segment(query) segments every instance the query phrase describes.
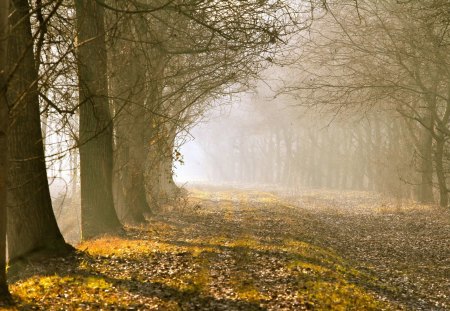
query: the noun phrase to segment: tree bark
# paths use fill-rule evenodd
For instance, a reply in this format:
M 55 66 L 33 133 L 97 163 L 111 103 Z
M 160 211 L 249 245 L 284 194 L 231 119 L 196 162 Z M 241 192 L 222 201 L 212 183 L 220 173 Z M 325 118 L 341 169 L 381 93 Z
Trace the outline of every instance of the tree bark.
M 9 169 L 9 165 L 7 156 L 8 152 L 8 108 L 6 94 L 6 82 L 7 60 L 7 38 L 9 31 L 8 19 L 9 11 L 9 0 L 0 0 L 0 301 L 6 300 L 4 298 L 9 298 L 9 294 L 6 277 L 6 235 L 7 213 L 7 178 Z
M 169 129 L 168 139 L 166 149 L 166 153 L 163 161 L 162 168 L 164 177 L 162 181 L 163 187 L 164 192 L 169 201 L 175 198 L 179 195 L 181 190 L 176 184 L 174 180 L 174 174 L 173 170 L 174 162 L 173 153 L 175 145 L 176 135 L 176 126 L 172 125 Z
M 163 171 L 163 164 L 164 158 L 169 156 L 168 153 L 169 145 L 171 144 L 168 130 L 172 124 L 167 124 L 168 120 L 162 116 L 170 116 L 170 107 L 166 107 L 161 99 L 162 95 L 164 75 L 166 66 L 166 60 L 163 54 L 156 50 L 151 53 L 155 60 L 159 60 L 151 69 L 152 79 L 148 84 L 147 92 L 146 107 L 149 111 L 158 113 L 158 115 L 152 115 L 150 121 L 151 126 L 148 133 L 145 137 L 147 147 L 145 149 L 145 161 L 143 166 L 144 170 L 144 183 L 147 202 L 151 209 L 155 208 L 157 209 L 164 200 L 161 191 L 163 186 L 161 183 Z M 172 149 L 170 152 L 170 158 L 172 162 Z
M 177 188 L 173 180 L 173 173 L 172 169 L 173 161 L 172 153 L 173 149 L 173 138 L 167 132 L 164 123 L 160 127 L 159 131 L 155 131 L 153 143 L 150 147 L 146 161 L 145 172 L 145 182 L 147 197 L 147 201 L 152 208 L 158 208 L 161 204 L 165 204 L 169 202 L 173 199 Z
M 438 180 L 440 199 L 440 207 L 447 207 L 449 199 L 448 196 L 448 191 L 446 183 L 446 178 L 443 160 L 444 154 L 445 139 L 440 134 L 440 138 L 436 139 L 435 163 L 436 169 L 436 175 Z
M 108 102 L 107 58 L 104 29 L 104 15 L 103 8 L 95 1 L 75 0 L 77 19 L 78 43 L 78 64 L 79 86 L 80 116 L 80 165 L 81 199 L 82 239 L 87 239 L 103 234 L 115 232 L 121 228 L 114 206 L 112 187 L 113 153 L 113 141 L 112 120 Z
M 433 117 L 431 111 L 428 110 L 424 119 L 424 127 L 422 128 L 421 145 L 421 165 L 420 169 L 421 177 L 421 181 L 419 189 L 419 201 L 422 203 L 434 203 L 433 194 L 433 165 L 432 152 L 433 138 L 431 133 L 434 122 Z
M 42 137 L 37 83 L 38 74 L 33 53 L 33 42 L 29 14 L 29 5 L 27 0 L 14 0 L 10 23 L 14 27 L 9 39 L 8 48 L 8 61 L 11 69 L 15 68 L 8 86 L 7 96 L 10 107 L 9 148 L 10 165 L 9 174 L 8 220 L 7 224 L 8 244 L 8 251 L 11 263 L 18 259 L 29 259 L 33 253 L 47 253 L 51 255 L 58 255 L 66 253 L 73 248 L 65 243 L 59 229 L 53 212 L 48 183 Z
M 445 112 L 442 119 L 437 118 L 436 127 L 435 140 L 436 138 L 436 146 L 435 157 L 436 173 L 438 181 L 440 197 L 440 207 L 447 207 L 449 203 L 449 188 L 447 184 L 447 173 L 444 164 L 444 159 L 446 155 L 446 146 L 447 140 L 450 136 L 450 132 L 448 128 L 450 117 L 450 99 L 447 99 Z M 448 87 L 448 94 L 450 97 L 450 84 Z
M 421 157 L 422 157 L 421 162 L 421 180 L 419 198 L 420 203 L 433 203 L 434 201 L 432 187 L 432 177 L 433 173 L 432 160 L 431 161 L 432 155 L 432 139 L 430 134 L 429 136 L 427 132 L 423 135 L 426 136 L 424 139 Z
M 147 203 L 144 182 L 144 164 L 147 153 L 147 147 L 151 130 L 150 114 L 144 107 L 146 92 L 146 73 L 145 58 L 139 44 L 134 44 L 127 40 L 117 39 L 112 48 L 113 52 L 109 64 L 111 77 L 110 81 L 112 96 L 114 102 L 115 114 L 114 126 L 116 135 L 114 152 L 115 168 L 115 191 L 116 205 L 120 219 L 126 223 L 137 224 L 146 222 L 145 213 L 151 212 Z M 119 37 L 128 38 L 133 38 L 133 31 L 135 26 L 132 20 L 126 20 L 123 24 L 119 24 L 124 33 Z
M 139 116 L 135 119 L 133 115 L 126 112 L 117 118 L 119 123 L 116 127 L 117 139 L 115 160 L 117 160 L 116 167 L 116 175 L 119 193 L 122 194 L 121 219 L 128 223 L 138 224 L 145 222 L 145 213 L 150 212 L 150 209 L 147 203 L 144 184 L 144 170 L 143 165 L 145 161 L 146 151 L 146 143 L 142 136 L 146 136 L 145 134 L 148 130 L 149 124 L 138 121 Z

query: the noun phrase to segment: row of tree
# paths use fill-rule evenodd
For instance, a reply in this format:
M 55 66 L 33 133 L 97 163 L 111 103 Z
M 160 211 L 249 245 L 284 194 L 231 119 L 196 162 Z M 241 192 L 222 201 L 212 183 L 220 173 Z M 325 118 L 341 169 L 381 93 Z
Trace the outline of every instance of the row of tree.
M 172 179 L 172 165 L 177 135 L 194 124 L 216 99 L 241 89 L 262 70 L 280 49 L 284 40 L 299 30 L 312 6 L 302 3 L 279 1 L 214 1 L 192 0 L 188 1 L 50 0 L 0 0 L 0 270 L 0 298 L 7 294 L 5 267 L 6 235 L 10 263 L 25 260 L 38 253 L 65 254 L 73 249 L 64 240 L 55 219 L 48 183 L 46 158 L 57 162 L 69 155 L 76 163 L 79 153 L 81 196 L 81 226 L 83 239 L 119 231 L 124 222 L 143 222 L 147 213 L 172 197 L 178 190 Z
M 212 172 L 212 178 L 222 180 L 278 184 L 291 187 L 301 187 L 376 190 L 400 197 L 413 198 L 425 203 L 439 202 L 441 206 L 448 206 L 450 186 L 450 62 L 448 2 L 439 0 L 426 2 L 380 0 L 376 1 L 352 1 L 328 2 L 304 37 L 299 38 L 296 54 L 289 67 L 271 71 L 270 76 L 286 81 L 277 90 L 280 111 L 264 103 L 264 97 L 274 96 L 264 88 L 259 88 L 260 95 L 252 97 L 253 107 L 252 118 L 243 118 L 231 140 L 222 142 L 218 156 L 226 150 L 232 150 L 229 157 L 215 161 L 214 165 L 222 168 Z M 204 149 L 211 154 L 213 145 L 204 144 Z
M 355 2 L 348 1 L 341 4 L 328 6 L 329 14 L 321 20 L 311 34 L 312 38 L 301 52 L 310 60 L 298 67 L 303 76 L 302 80 L 289 86 L 306 105 L 319 106 L 335 112 L 345 109 L 361 111 L 380 111 L 390 116 L 392 120 L 403 119 L 397 122 L 393 122 L 388 133 L 397 140 L 396 144 L 405 152 L 399 154 L 405 163 L 414 154 L 417 164 L 415 168 L 420 177 L 413 181 L 417 190 L 417 198 L 422 202 L 433 202 L 433 186 L 437 184 L 440 206 L 448 206 L 449 181 L 450 87 L 450 52 L 448 42 L 449 5 L 447 1 L 412 2 L 385 1 L 359 1 L 355 10 L 346 10 Z M 405 141 L 409 141 L 410 148 L 402 148 Z
M 209 173 L 210 180 L 251 184 L 275 185 L 296 191 L 306 188 L 321 189 L 378 191 L 399 198 L 418 198 L 422 188 L 419 171 L 421 160 L 409 131 L 409 127 L 420 127 L 414 122 L 391 114 L 385 111 L 357 116 L 337 117 L 329 114 L 306 112 L 299 115 L 298 108 L 287 107 L 280 103 L 278 112 L 273 110 L 273 103 L 262 104 L 263 100 L 257 96 L 251 104 L 250 114 L 245 117 L 240 117 L 233 133 L 228 137 L 224 137 L 220 143 L 215 143 L 213 137 L 219 134 L 220 129 L 209 128 L 209 133 L 201 137 L 201 146 L 210 160 L 205 166 Z

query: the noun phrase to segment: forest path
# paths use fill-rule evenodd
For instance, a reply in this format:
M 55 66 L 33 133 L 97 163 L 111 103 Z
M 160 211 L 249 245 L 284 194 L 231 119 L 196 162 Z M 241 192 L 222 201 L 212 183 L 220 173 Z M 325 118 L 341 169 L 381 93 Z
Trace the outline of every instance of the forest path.
M 428 205 L 421 205 L 414 202 L 383 198 L 382 196 L 366 192 L 305 191 L 295 195 L 285 195 L 284 199 L 299 208 L 310 220 L 305 223 L 307 234 L 314 243 L 333 250 L 352 264 L 355 269 L 369 273 L 378 279 L 382 285 L 392 290 L 392 297 L 414 310 L 450 310 L 450 210 Z
M 404 309 L 444 310 L 449 308 L 448 286 L 449 250 L 447 237 L 450 230 L 448 212 L 430 207 L 413 205 L 396 206 L 377 197 L 362 193 L 308 192 L 292 195 L 252 190 L 199 188 L 191 190 L 191 195 L 174 206 L 166 207 L 150 219 L 148 225 L 137 228 L 128 228 L 123 237 L 106 237 L 79 244 L 80 254 L 71 258 L 53 260 L 39 266 L 30 267 L 29 274 L 10 286 L 18 302 L 18 309 L 143 310 L 390 310 Z

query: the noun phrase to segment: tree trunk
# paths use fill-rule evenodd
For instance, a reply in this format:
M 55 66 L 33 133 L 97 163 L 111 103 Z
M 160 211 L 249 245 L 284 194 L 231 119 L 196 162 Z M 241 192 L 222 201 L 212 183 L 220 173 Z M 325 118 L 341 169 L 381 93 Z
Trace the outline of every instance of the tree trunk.
M 73 248 L 66 244 L 60 232 L 53 212 L 48 183 L 42 138 L 38 91 L 37 87 L 38 75 L 33 52 L 33 42 L 29 14 L 28 0 L 13 0 L 14 10 L 11 16 L 10 24 L 14 25 L 8 44 L 8 61 L 12 69 L 20 61 L 9 83 L 7 94 L 10 107 L 9 147 L 10 167 L 9 173 L 8 222 L 7 226 L 8 236 L 8 251 L 11 262 L 20 258 L 27 259 L 33 253 L 42 252 L 54 255 L 64 254 Z
M 116 119 L 121 123 L 116 126 L 117 140 L 115 160 L 117 160 L 116 168 L 117 188 L 122 197 L 120 209 L 121 211 L 121 219 L 128 223 L 137 224 L 145 222 L 144 214 L 150 211 L 146 198 L 144 182 L 144 170 L 143 165 L 145 161 L 146 151 L 147 145 L 142 137 L 148 129 L 149 125 L 134 119 L 134 114 L 125 113 Z M 128 106 L 134 105 L 134 103 L 129 103 Z
M 135 45 L 128 40 L 117 39 L 112 48 L 113 52 L 109 64 L 111 77 L 110 81 L 112 96 L 114 100 L 115 115 L 114 126 L 116 135 L 114 154 L 115 165 L 114 174 L 116 189 L 116 205 L 120 219 L 126 223 L 137 224 L 146 222 L 144 214 L 151 211 L 147 203 L 144 182 L 144 165 L 151 128 L 150 114 L 144 107 L 146 92 L 146 75 L 145 58 L 138 44 Z M 119 37 L 124 38 L 133 38 L 134 25 L 132 20 L 128 20 L 119 26 L 125 32 Z
M 7 178 L 9 169 L 9 165 L 7 157 L 8 151 L 8 110 L 6 94 L 6 84 L 7 58 L 8 14 L 9 16 L 9 0 L 0 0 L 0 302 L 9 297 L 9 293 L 6 278 L 6 240 L 7 208 Z
M 96 1 L 76 0 L 77 27 L 78 33 L 78 64 L 79 86 L 80 116 L 80 165 L 81 199 L 82 239 L 88 239 L 102 234 L 116 232 L 121 226 L 115 211 L 112 190 L 113 150 L 112 121 L 108 103 L 107 58 L 104 30 L 104 15 L 103 8 Z
M 162 161 L 166 154 L 169 136 L 167 129 L 172 126 L 167 124 L 168 120 L 159 116 L 153 115 L 149 123 L 151 126 L 147 135 L 145 135 L 146 152 L 144 166 L 144 183 L 147 202 L 151 209 L 158 208 L 163 199 L 160 192 L 162 184 L 160 184 L 162 171 Z M 161 115 L 170 115 L 170 108 L 165 107 L 161 99 L 162 97 L 164 74 L 166 66 L 166 59 L 159 51 L 155 50 L 151 54 L 157 62 L 151 70 L 152 76 L 152 81 L 149 81 L 147 90 L 146 107 L 149 111 L 156 112 Z M 169 155 L 172 157 L 172 150 Z
M 424 127 L 422 128 L 421 147 L 421 165 L 420 169 L 421 177 L 421 181 L 419 189 L 419 201 L 422 203 L 434 203 L 433 194 L 433 171 L 432 148 L 433 140 L 431 131 L 434 123 L 431 111 L 427 111 L 424 121 Z
M 175 145 L 176 135 L 176 126 L 171 126 L 169 130 L 168 139 L 166 150 L 166 155 L 163 162 L 163 170 L 165 175 L 163 187 L 165 193 L 169 199 L 173 199 L 177 197 L 180 193 L 180 188 L 176 184 L 174 180 L 174 174 L 173 170 L 174 162 L 173 153 Z
M 293 143 L 291 130 L 289 129 L 284 128 L 283 131 L 284 140 L 285 144 L 285 163 L 283 169 L 282 185 L 287 187 L 291 185 L 291 177 L 293 172 L 292 171 L 293 167 L 292 166 L 292 159 L 293 155 L 292 146 Z
M 424 135 L 424 139 L 421 156 L 421 180 L 419 198 L 420 203 L 433 203 L 434 201 L 433 197 L 432 182 L 433 169 L 432 164 L 432 137 L 426 133 Z
M 175 197 L 178 189 L 173 180 L 173 172 L 172 168 L 173 164 L 173 144 L 175 135 L 168 133 L 171 130 L 165 124 L 161 124 L 158 133 L 154 134 L 153 144 L 150 147 L 146 162 L 145 180 L 146 184 L 147 202 L 153 207 L 158 207 L 162 204 L 167 204 Z
M 437 179 L 438 179 L 439 190 L 440 198 L 440 207 L 447 207 L 449 199 L 448 196 L 448 191 L 446 182 L 446 178 L 444 166 L 443 161 L 444 153 L 445 139 L 441 135 L 436 141 L 435 162 Z

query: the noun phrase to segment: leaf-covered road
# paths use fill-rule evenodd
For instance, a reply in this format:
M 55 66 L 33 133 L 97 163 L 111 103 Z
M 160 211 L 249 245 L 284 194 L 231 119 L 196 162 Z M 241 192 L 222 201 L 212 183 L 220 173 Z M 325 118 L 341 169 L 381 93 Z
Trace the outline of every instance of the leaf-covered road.
M 107 237 L 79 244 L 80 253 L 70 258 L 54 260 L 29 267 L 12 286 L 18 309 L 67 310 L 336 310 L 392 310 L 403 309 L 444 310 L 450 308 L 448 293 L 450 250 L 447 244 L 450 230 L 449 212 L 432 208 L 408 205 L 396 207 L 380 199 L 361 193 L 343 193 L 312 192 L 280 198 L 272 193 L 246 190 L 219 190 L 211 189 L 193 189 L 190 197 L 173 207 L 167 207 L 149 220 L 149 225 L 139 228 L 129 228 L 123 237 Z
M 356 269 L 369 271 L 388 287 L 392 289 L 392 297 L 414 310 L 450 310 L 450 210 L 434 206 L 421 205 L 410 202 L 383 199 L 376 195 L 360 192 L 338 192 L 311 191 L 288 197 L 289 201 L 303 210 L 311 221 L 307 227 L 313 239 L 321 241 L 320 245 L 331 248 L 347 259 L 351 260 Z

